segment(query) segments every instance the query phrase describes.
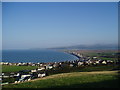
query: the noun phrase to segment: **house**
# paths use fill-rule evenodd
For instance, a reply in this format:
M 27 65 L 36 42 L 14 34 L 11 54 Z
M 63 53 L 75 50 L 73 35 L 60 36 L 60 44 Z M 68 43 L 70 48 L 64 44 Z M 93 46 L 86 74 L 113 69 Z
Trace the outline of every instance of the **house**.
M 23 77 L 19 80 L 23 82 L 24 81 L 26 81 L 31 80 L 31 76 L 27 76 Z
M 98 57 L 93 57 L 93 59 L 96 59 Z
M 54 62 L 53 67 L 59 67 L 60 64 L 61 66 L 61 63 L 55 63 Z
M 45 77 L 47 75 L 44 73 L 40 73 L 39 72 L 38 77 Z
M 79 66 L 83 65 L 83 62 L 79 61 L 78 63 L 78 67 Z
M 10 73 L 2 73 L 2 77 L 5 78 L 9 78 L 10 77 Z
M 14 74 L 16 73 L 10 73 L 10 77 L 14 77 Z
M 34 64 L 32 64 L 32 66 L 37 66 Z
M 68 66 L 72 67 L 75 65 L 71 64 Z
M 25 81 L 30 81 L 31 80 L 31 76 L 27 76 L 29 77 L 25 77 L 24 80 Z
M 2 77 L 4 74 L 5 73 L 2 73 Z
M 26 75 L 21 75 L 21 78 L 26 77 L 32 76 L 29 74 Z
M 52 69 L 54 67 L 50 65 L 46 65 L 45 68 L 48 69 Z
M 33 70 L 30 71 L 32 72 L 37 72 L 37 70 L 35 69 Z
M 101 63 L 99 61 L 95 61 L 96 65 L 97 64 Z
M 30 71 L 32 70 L 24 70 L 20 71 L 14 74 L 15 79 L 16 77 L 20 78 L 24 76 L 22 75 L 30 75 Z
M 107 64 L 113 64 L 114 62 L 110 60 L 107 60 Z
M 92 62 L 88 60 L 87 62 L 86 60 L 86 65 L 88 65 L 92 64 Z
M 21 66 L 22 63 L 17 63 L 17 66 Z
M 106 61 L 102 61 L 102 64 L 107 64 L 107 62 Z
M 52 66 L 47 67 L 50 69 L 51 69 L 54 67 Z
M 10 65 L 12 65 L 12 63 L 7 64 Z
M 8 65 L 10 63 L 6 62 L 1 63 L 4 65 Z
M 40 71 L 45 69 L 45 67 L 40 67 L 36 70 Z
M 13 76 L 17 77 L 20 76 L 20 73 L 18 73 Z
M 25 81 L 31 80 L 31 75 L 27 74 L 29 75 L 21 75 L 21 77 L 17 78 L 16 79 L 14 83 L 17 83 Z

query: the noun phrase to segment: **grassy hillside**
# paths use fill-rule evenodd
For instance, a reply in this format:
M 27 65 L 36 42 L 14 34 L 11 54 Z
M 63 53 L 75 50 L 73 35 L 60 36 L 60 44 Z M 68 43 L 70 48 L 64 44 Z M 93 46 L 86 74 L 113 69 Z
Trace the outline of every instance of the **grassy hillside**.
M 95 66 L 87 66 L 73 67 L 67 67 L 67 66 L 63 68 L 55 68 L 50 70 L 46 70 L 47 75 L 50 75 L 63 73 L 78 72 L 86 72 L 99 71 L 109 71 L 116 70 L 120 70 L 119 68 L 120 68 L 118 65 L 99 65 Z
M 27 70 L 36 69 L 38 67 L 36 66 L 18 66 L 10 65 L 12 66 L 8 65 L 2 65 L 2 72 L 16 72 L 22 70 Z
M 66 73 L 58 74 L 49 76 L 42 78 L 37 79 L 27 82 L 16 84 L 11 84 L 3 86 L 3 88 L 115 88 L 119 87 L 118 82 L 119 82 L 118 77 L 118 72 L 116 71 L 97 71 L 95 72 L 80 72 Z

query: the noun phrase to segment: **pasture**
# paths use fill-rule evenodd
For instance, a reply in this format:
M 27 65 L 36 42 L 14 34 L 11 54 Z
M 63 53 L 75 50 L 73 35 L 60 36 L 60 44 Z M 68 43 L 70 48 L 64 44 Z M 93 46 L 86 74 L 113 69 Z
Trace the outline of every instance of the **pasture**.
M 25 82 L 17 84 L 11 84 L 3 86 L 3 88 L 15 88 L 13 89 L 22 88 L 33 88 L 31 89 L 36 88 L 118 88 L 119 86 L 119 84 L 118 71 L 97 71 L 93 72 L 79 72 L 65 73 L 52 75 L 42 78 L 35 79 L 28 82 Z
M 36 69 L 38 67 L 36 66 L 21 66 L 9 65 L 2 65 L 2 72 L 17 72 L 23 70 L 29 70 Z

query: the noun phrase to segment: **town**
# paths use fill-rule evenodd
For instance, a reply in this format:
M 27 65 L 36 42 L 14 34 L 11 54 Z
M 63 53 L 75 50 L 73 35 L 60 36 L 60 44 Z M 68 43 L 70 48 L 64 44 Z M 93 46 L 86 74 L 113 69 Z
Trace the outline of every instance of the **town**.
M 58 62 L 42 63 L 33 63 L 31 62 L 27 63 L 21 62 L 22 63 L 17 63 L 1 62 L 0 64 L 3 65 L 8 65 L 23 66 L 37 66 L 37 68 L 32 70 L 24 70 L 16 72 L 2 72 L 2 75 L 1 73 L 0 77 L 2 81 L 1 85 L 5 85 L 11 83 L 18 83 L 32 80 L 33 79 L 40 78 L 50 75 L 49 73 L 54 71 L 55 72 L 60 69 L 62 68 L 63 69 L 66 67 L 70 67 L 70 68 L 74 67 L 78 67 L 93 66 L 108 65 L 114 65 L 112 64 L 116 65 L 120 62 L 112 60 L 104 60 L 100 59 L 96 56 L 95 58 L 95 56 L 93 57 L 85 56 L 82 54 L 75 52 L 68 51 L 66 52 L 77 57 L 79 58 L 76 60 L 70 61 Z M 11 78 L 14 80 L 11 81 L 7 81 Z

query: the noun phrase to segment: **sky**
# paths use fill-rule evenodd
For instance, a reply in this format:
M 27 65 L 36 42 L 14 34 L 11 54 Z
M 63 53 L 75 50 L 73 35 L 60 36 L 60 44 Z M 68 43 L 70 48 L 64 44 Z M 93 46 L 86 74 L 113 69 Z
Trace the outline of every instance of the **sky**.
M 2 43 L 3 49 L 19 49 L 40 48 L 47 48 L 56 47 L 67 46 L 78 45 L 85 44 L 83 45 L 100 44 L 117 44 L 118 42 L 118 3 L 116 2 L 3 2 L 2 5 Z
M 0 58 L 1 56 L 2 44 L 2 3 L 0 1 Z

